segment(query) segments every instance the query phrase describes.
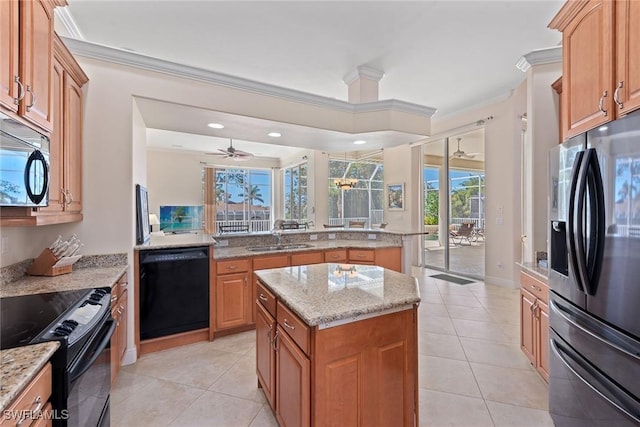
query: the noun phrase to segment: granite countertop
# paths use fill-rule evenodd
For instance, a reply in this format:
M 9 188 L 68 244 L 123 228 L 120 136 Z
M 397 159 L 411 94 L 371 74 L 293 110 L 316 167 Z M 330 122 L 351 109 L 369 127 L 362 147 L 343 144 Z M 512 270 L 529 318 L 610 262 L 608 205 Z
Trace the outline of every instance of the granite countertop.
M 390 247 L 400 247 L 399 245 L 389 242 L 376 241 L 350 240 L 330 240 L 326 241 L 318 241 L 306 242 L 310 247 L 273 251 L 250 251 L 245 247 L 215 247 L 213 254 L 213 258 L 217 260 L 245 257 L 269 256 L 274 255 L 319 250 L 326 250 L 348 248 L 370 249 Z
M 11 403 L 22 391 L 48 361 L 60 345 L 57 341 L 43 343 L 3 350 L 0 350 L 0 412 L 4 411 Z
M 523 263 L 515 263 L 519 266 L 524 270 L 538 277 L 548 283 L 548 277 L 549 275 L 548 268 L 541 267 L 534 263 L 530 262 L 525 262 Z
M 52 277 L 44 276 L 24 276 L 17 280 L 6 284 L 0 287 L 0 296 L 1 298 L 33 294 L 38 294 L 59 291 L 82 289 L 87 289 L 101 287 L 112 287 L 127 269 L 127 266 L 115 266 L 113 267 L 90 267 L 77 269 L 70 273 Z
M 376 266 L 337 264 L 330 263 L 304 266 L 298 266 L 256 271 L 255 273 L 274 294 L 309 326 L 318 326 L 339 320 L 349 319 L 354 320 L 359 316 L 377 313 L 392 309 L 404 309 L 420 302 L 420 296 L 417 281 L 414 277 Z

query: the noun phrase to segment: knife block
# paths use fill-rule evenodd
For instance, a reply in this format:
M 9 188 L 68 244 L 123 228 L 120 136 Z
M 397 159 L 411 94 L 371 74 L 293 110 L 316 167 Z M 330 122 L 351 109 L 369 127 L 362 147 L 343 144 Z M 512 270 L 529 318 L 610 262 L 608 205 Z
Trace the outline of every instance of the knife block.
M 28 275 L 41 276 L 56 276 L 73 272 L 72 271 L 72 264 L 56 267 L 54 266 L 60 261 L 49 248 L 45 248 L 29 267 L 26 272 Z

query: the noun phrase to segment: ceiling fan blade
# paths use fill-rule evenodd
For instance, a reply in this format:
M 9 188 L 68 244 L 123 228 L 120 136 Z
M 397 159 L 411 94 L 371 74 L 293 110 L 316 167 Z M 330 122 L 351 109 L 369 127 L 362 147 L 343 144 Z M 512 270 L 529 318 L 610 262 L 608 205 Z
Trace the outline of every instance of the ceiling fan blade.
M 251 157 L 254 155 L 251 153 L 239 150 L 235 150 L 234 153 L 235 156 L 242 156 L 247 157 Z

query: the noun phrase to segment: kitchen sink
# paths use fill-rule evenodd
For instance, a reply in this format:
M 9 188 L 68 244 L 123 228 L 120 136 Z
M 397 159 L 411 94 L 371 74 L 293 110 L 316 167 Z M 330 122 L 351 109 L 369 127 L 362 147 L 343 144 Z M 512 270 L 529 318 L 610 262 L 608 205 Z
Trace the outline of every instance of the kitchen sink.
M 245 248 L 249 251 L 256 252 L 268 252 L 285 250 L 300 249 L 313 247 L 313 245 L 302 243 L 297 244 L 284 244 L 274 245 L 254 246 Z

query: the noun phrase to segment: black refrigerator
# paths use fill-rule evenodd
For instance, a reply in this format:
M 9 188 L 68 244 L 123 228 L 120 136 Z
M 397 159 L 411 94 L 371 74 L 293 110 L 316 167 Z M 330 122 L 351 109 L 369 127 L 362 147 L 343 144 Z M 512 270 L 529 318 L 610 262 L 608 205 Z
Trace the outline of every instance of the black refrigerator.
M 549 227 L 550 343 L 549 410 L 556 426 L 640 426 L 640 111 L 576 137 L 551 150 L 549 158 L 550 183 L 549 196 Z

